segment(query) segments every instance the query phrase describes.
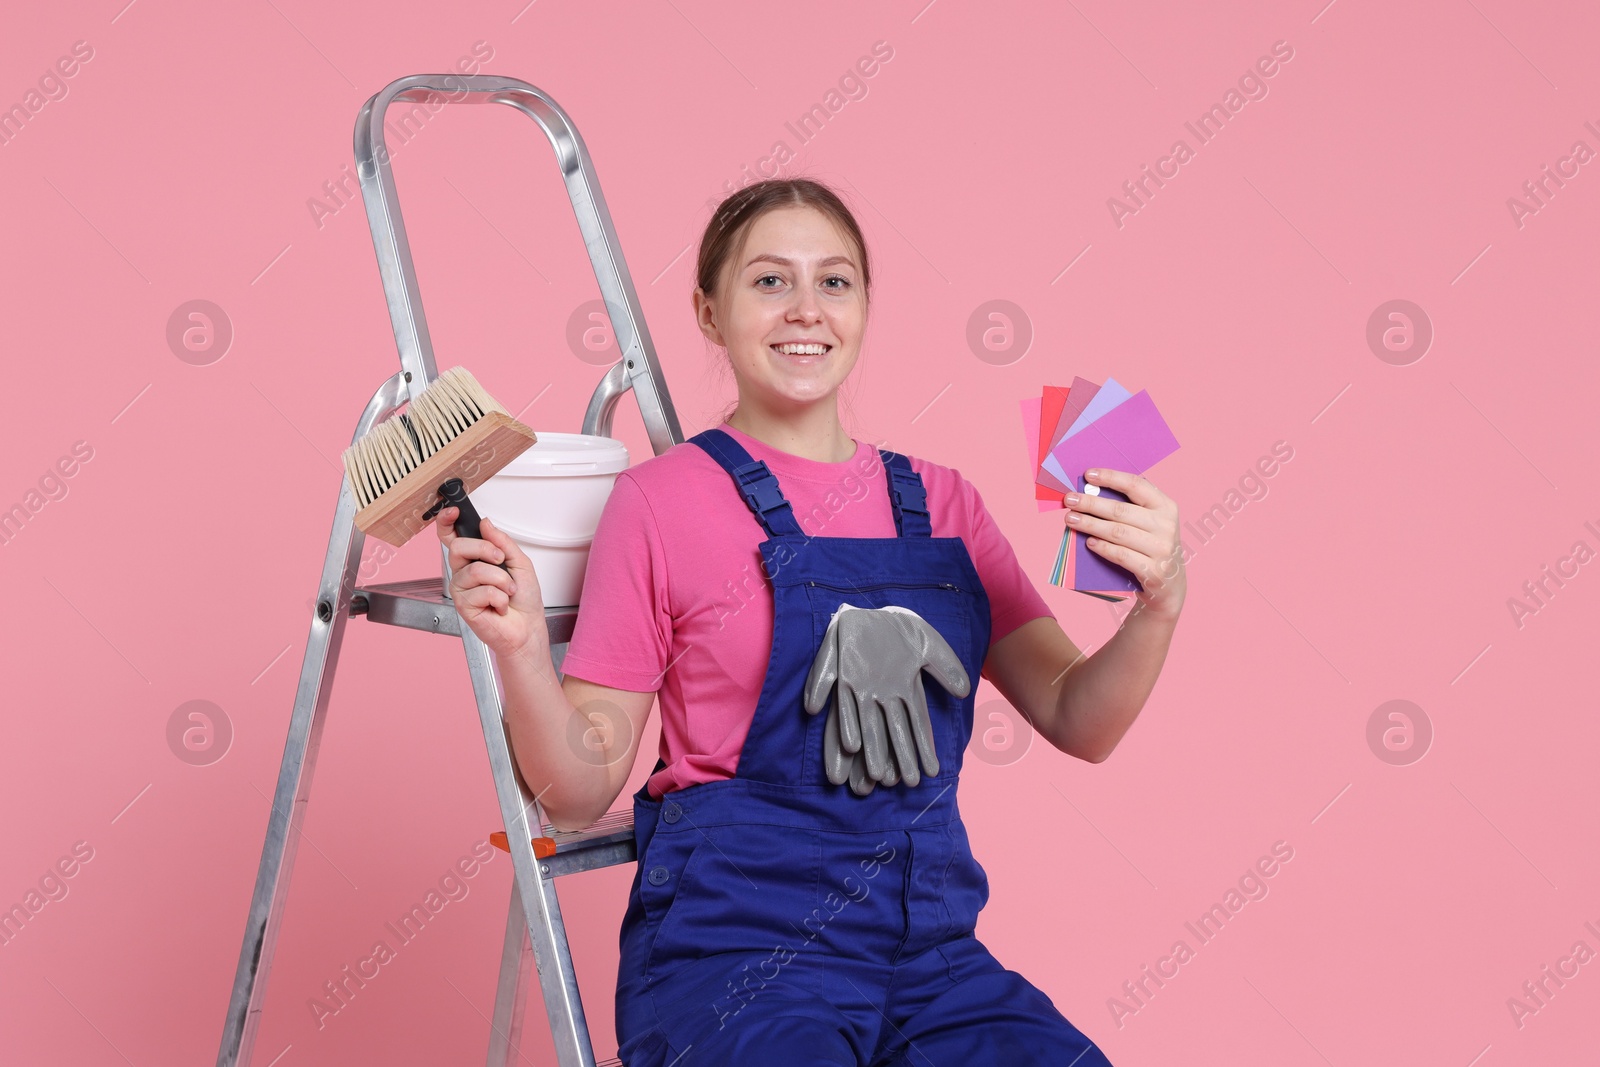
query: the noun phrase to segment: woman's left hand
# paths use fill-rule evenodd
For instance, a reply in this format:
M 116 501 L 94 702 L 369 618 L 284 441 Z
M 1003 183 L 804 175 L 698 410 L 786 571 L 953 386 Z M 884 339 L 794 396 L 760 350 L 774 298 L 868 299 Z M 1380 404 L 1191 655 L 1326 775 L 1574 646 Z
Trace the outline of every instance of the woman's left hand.
M 1088 537 L 1087 546 L 1099 555 L 1131 572 L 1143 587 L 1137 597 L 1146 612 L 1177 619 L 1186 593 L 1186 576 L 1183 566 L 1177 505 L 1143 476 L 1123 471 L 1098 469 L 1086 473 L 1086 483 L 1116 490 L 1127 497 L 1127 501 L 1069 491 L 1065 496 L 1066 524 Z

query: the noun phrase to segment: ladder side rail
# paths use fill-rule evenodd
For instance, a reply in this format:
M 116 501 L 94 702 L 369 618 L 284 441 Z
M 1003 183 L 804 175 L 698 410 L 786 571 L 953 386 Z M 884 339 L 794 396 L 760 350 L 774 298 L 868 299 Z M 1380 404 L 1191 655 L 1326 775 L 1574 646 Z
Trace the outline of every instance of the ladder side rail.
M 532 838 L 542 831 L 542 816 L 536 799 L 528 793 L 515 768 L 492 656 L 487 646 L 468 628 L 463 628 L 462 636 L 501 812 L 524 918 L 532 946 L 559 1067 L 594 1067 L 594 1056 L 553 881 L 546 876 L 533 852 Z
M 438 374 L 408 239 L 398 206 L 398 197 L 382 127 L 388 105 L 396 95 L 394 82 L 368 100 L 359 113 L 353 133 L 358 180 L 403 373 L 409 386 L 410 399 L 416 399 Z M 425 99 L 426 93 L 412 99 Z
M 250 1061 L 290 882 L 344 629 L 348 620 L 365 536 L 354 524 L 356 506 L 348 479 L 341 476 L 338 502 L 318 589 L 317 608 L 312 621 L 284 750 L 217 1061 L 218 1067 L 241 1067 Z M 403 375 L 395 374 L 375 392 L 360 419 L 352 440 L 360 439 L 377 423 L 394 412 L 405 400 Z
M 515 1054 L 519 1054 L 526 1002 L 525 990 L 532 960 L 524 908 L 521 904 L 517 881 L 513 877 L 487 1058 L 487 1067 L 513 1067 Z

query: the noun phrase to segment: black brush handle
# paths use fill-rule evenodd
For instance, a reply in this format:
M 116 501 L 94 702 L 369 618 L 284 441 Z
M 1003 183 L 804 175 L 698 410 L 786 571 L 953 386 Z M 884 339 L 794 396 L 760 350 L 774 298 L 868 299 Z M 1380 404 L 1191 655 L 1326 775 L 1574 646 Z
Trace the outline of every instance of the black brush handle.
M 465 489 L 461 478 L 451 478 L 440 485 L 438 491 L 441 499 L 435 507 L 441 510 L 446 507 L 455 507 L 460 510 L 453 524 L 457 536 L 477 539 L 481 539 L 481 520 Z M 509 573 L 509 565 L 503 561 L 497 565 Z

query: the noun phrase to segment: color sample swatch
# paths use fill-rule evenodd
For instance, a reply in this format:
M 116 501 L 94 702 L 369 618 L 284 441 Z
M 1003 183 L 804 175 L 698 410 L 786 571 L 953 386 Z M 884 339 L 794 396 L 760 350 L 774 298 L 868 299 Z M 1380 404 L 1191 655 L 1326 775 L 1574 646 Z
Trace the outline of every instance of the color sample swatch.
M 1147 391 L 1132 394 L 1111 378 L 1103 386 L 1077 377 L 1071 387 L 1046 386 L 1041 397 L 1020 401 L 1038 507 L 1041 511 L 1064 508 L 1063 493 L 1069 490 L 1126 500 L 1125 495 L 1103 486 L 1086 486 L 1083 475 L 1087 469 L 1101 468 L 1141 474 L 1180 447 Z M 1049 582 L 1115 602 L 1126 598 L 1112 594 L 1136 592 L 1142 588 L 1132 573 L 1089 549 L 1071 527 L 1065 527 Z

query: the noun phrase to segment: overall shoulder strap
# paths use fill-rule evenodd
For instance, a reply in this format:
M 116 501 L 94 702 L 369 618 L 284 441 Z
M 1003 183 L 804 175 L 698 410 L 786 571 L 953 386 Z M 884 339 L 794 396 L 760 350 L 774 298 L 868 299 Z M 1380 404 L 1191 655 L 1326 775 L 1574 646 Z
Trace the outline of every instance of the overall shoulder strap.
M 705 450 L 730 476 L 745 502 L 769 536 L 788 535 L 803 536 L 790 504 L 782 493 L 778 480 L 763 461 L 754 460 L 739 442 L 720 428 L 710 428 L 692 437 L 690 441 Z
M 880 454 L 885 466 L 888 486 L 898 536 L 931 537 L 931 522 L 927 508 L 925 489 L 919 474 L 912 469 L 907 456 L 881 449 Z

